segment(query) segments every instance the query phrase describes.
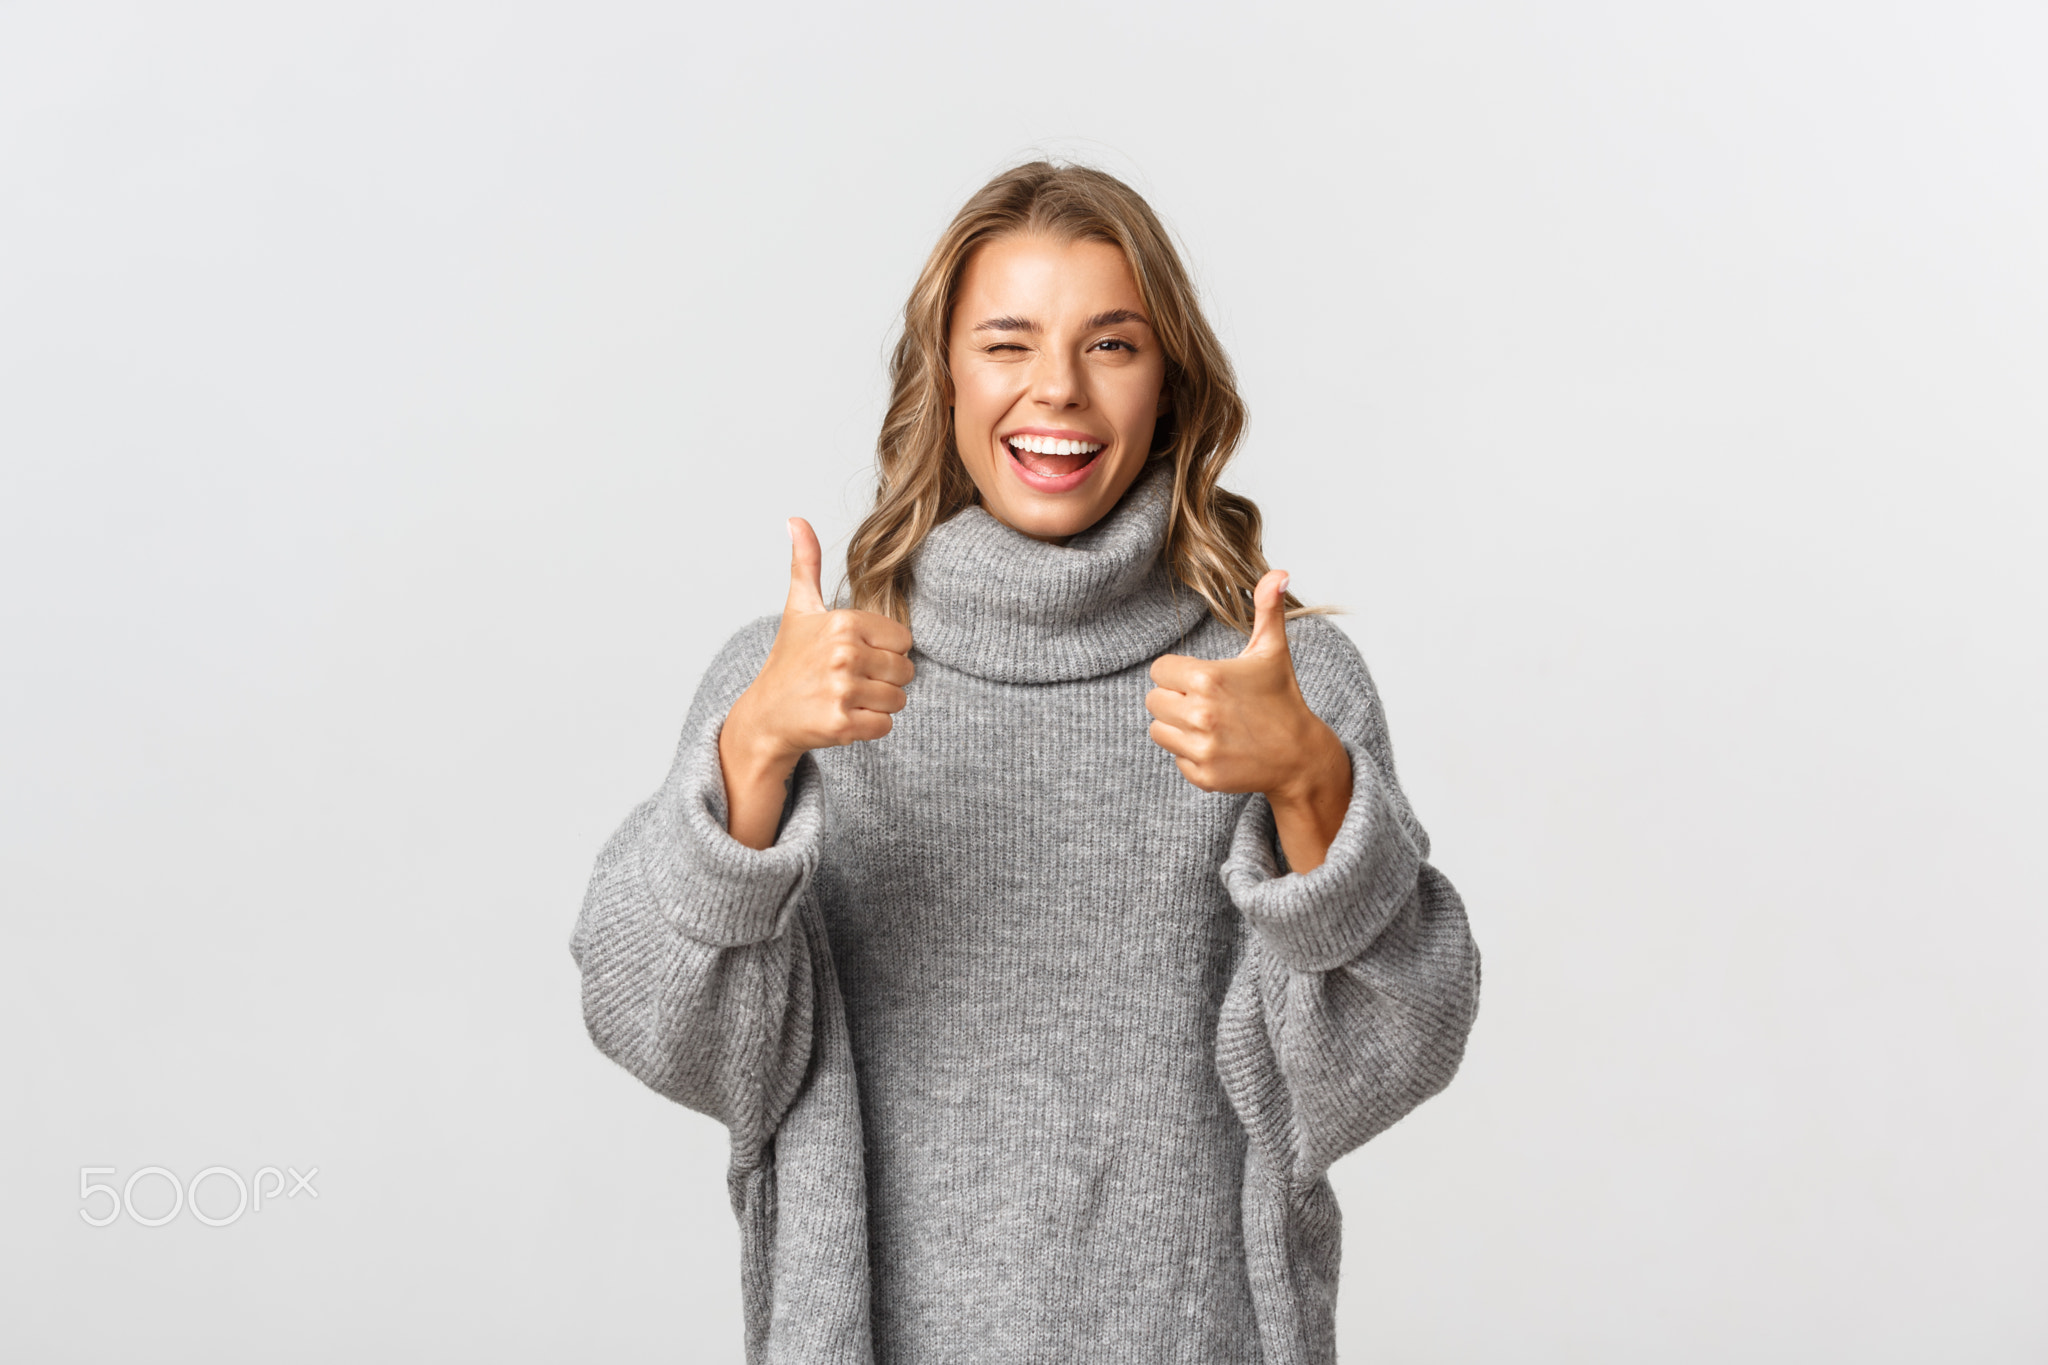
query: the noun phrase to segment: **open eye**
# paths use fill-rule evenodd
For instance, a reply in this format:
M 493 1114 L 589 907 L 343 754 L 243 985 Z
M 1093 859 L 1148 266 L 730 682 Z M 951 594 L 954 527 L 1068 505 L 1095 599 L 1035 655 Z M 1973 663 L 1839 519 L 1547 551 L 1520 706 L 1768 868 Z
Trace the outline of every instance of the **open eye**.
M 1129 342 L 1119 338 L 1106 338 L 1094 345 L 1091 349 L 1109 349 L 1135 352 L 1136 348 Z

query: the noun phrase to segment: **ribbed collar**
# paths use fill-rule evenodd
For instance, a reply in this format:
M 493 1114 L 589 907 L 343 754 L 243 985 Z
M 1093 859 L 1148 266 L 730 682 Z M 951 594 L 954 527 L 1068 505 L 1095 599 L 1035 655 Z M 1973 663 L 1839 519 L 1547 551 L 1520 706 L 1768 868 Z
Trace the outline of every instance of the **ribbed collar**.
M 914 559 L 909 621 L 917 649 L 950 668 L 1000 682 L 1043 684 L 1112 674 L 1165 652 L 1202 619 L 1206 606 L 1197 593 L 1172 584 L 1162 559 L 1173 481 L 1170 463 L 1145 472 L 1104 519 L 1059 547 L 1036 541 L 1001 523 L 980 505 L 970 506 L 930 532 Z

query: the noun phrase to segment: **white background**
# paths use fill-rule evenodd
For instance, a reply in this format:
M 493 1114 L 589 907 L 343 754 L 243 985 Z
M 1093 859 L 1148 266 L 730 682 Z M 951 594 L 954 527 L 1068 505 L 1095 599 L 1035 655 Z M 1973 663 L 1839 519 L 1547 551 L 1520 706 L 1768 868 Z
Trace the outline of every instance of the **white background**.
M 1336 7 L 408 4 L 0 4 L 0 735 L 5 1117 L 0 1126 L 0 1350 L 22 1361 L 737 1360 L 740 1318 L 721 1129 L 641 1088 L 586 1041 L 566 942 L 598 844 L 663 774 L 699 670 L 726 633 L 782 600 L 788 514 L 809 515 L 836 552 L 865 504 L 890 326 L 937 231 L 988 173 L 1041 149 L 1129 176 L 1182 237 L 1252 406 L 1252 438 L 1229 480 L 1266 508 L 1270 551 L 1310 599 L 1340 604 L 1382 687 L 1407 788 L 1469 904 L 1487 966 L 1482 1018 L 1452 1089 L 1336 1169 L 1348 1226 L 1339 1333 L 1345 1360 L 1391 1362 L 2040 1361 L 2048 1351 L 2043 848 L 2043 497 L 2048 481 L 2048 15 L 2027 3 L 1381 4 Z M 318 1166 L 317 1189 L 226 1226 L 84 1226 L 78 1168 Z

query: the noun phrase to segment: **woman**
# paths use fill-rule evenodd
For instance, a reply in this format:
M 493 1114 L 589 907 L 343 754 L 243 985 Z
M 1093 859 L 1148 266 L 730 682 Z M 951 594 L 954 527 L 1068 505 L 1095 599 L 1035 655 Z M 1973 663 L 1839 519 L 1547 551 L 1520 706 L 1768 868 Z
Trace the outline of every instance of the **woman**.
M 826 608 L 815 535 L 797 520 L 788 605 L 735 635 L 708 669 L 664 787 L 634 811 L 601 853 L 573 942 L 596 1044 L 652 1088 L 729 1126 L 751 1361 L 806 1362 L 1331 1362 L 1340 1225 L 1327 1167 L 1449 1082 L 1475 1013 L 1480 969 L 1461 907 L 1398 788 L 1376 692 L 1349 639 L 1286 595 L 1286 575 L 1265 570 L 1255 506 L 1215 485 L 1245 420 L 1229 368 L 1170 242 L 1143 199 L 1110 175 L 1037 162 L 1000 175 L 967 203 L 934 250 L 909 300 L 879 452 L 877 503 L 849 547 L 850 609 Z

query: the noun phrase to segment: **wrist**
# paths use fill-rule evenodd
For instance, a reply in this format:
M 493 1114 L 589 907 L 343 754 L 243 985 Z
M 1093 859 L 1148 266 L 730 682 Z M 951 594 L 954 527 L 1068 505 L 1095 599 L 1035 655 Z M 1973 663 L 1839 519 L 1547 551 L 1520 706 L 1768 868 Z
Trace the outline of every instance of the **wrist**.
M 729 785 L 736 781 L 751 785 L 780 784 L 788 779 L 803 751 L 791 749 L 756 724 L 750 694 L 743 694 L 731 709 L 719 734 L 718 747 L 720 761 Z
M 1284 779 L 1264 794 L 1279 817 L 1296 813 L 1306 815 L 1319 814 L 1349 806 L 1352 781 L 1350 757 L 1341 740 L 1320 718 L 1314 718 L 1314 724 L 1298 750 L 1299 758 Z

